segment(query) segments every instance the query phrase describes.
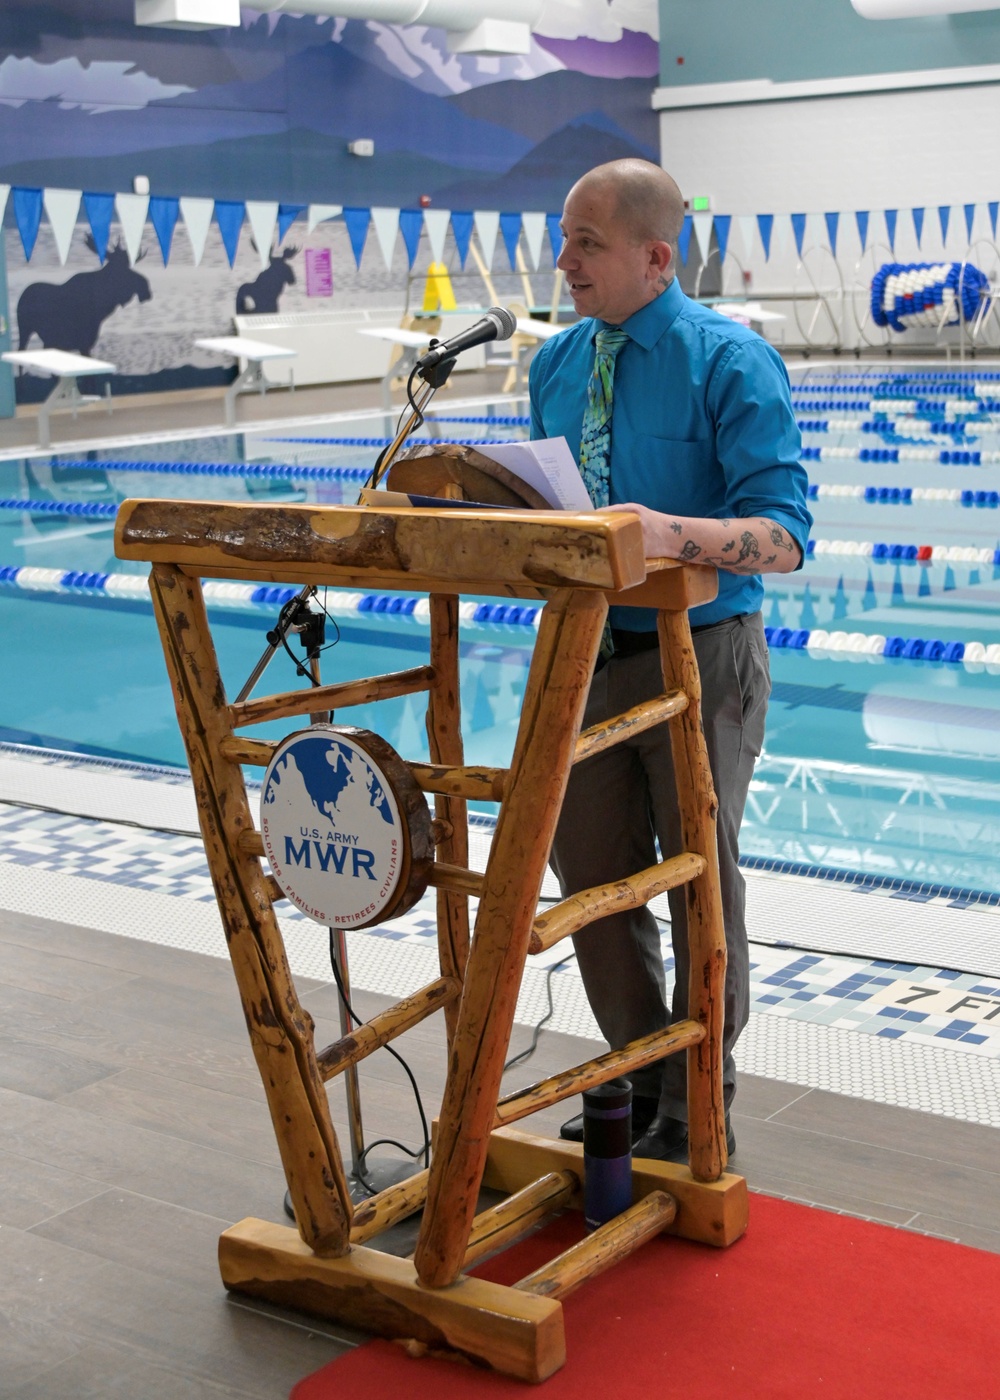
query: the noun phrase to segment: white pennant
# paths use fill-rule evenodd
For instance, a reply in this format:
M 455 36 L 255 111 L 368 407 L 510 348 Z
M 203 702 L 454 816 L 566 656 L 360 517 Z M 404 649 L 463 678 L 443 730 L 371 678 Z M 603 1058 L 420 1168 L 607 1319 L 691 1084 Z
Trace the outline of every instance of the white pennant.
M 739 229 L 743 245 L 745 258 L 749 259 L 753 256 L 754 242 L 757 229 L 756 217 L 752 215 L 736 216 L 736 222 Z
M 343 205 L 313 204 L 308 207 L 307 232 L 311 233 L 320 222 L 337 217 L 342 213 Z
M 200 265 L 214 210 L 214 200 L 210 198 L 180 197 L 181 213 L 192 248 L 195 266 Z
M 438 262 L 443 261 L 445 244 L 451 217 L 451 210 L 435 210 L 427 209 L 424 213 L 424 224 L 429 239 L 433 261 Z
M 771 248 L 772 258 L 776 256 L 780 258 L 785 253 L 789 239 L 792 235 L 791 220 L 790 213 L 775 214 L 772 227 Z
M 0 226 L 2 223 L 11 187 L 9 184 L 0 184 Z
M 709 212 L 693 214 L 693 228 L 703 263 L 707 262 L 709 256 L 714 215 Z
M 398 232 L 400 209 L 388 207 L 372 207 L 370 211 L 371 218 L 386 267 L 391 271 Z
M 73 233 L 76 225 L 82 194 L 82 190 L 71 190 L 48 188 L 43 193 L 44 207 L 52 229 L 61 265 L 66 264 Z
M 486 268 L 490 269 L 492 265 L 499 228 L 499 211 L 474 211 L 474 223 Z
M 546 230 L 546 214 L 542 212 L 523 212 L 522 217 L 522 227 L 532 267 L 537 270 L 541 256 L 541 252 Z
M 130 264 L 134 265 L 139 256 L 149 203 L 149 196 L 130 193 L 118 193 L 116 197 L 116 208 L 123 233 Z
M 247 201 L 245 206 L 247 218 L 251 229 L 253 240 L 256 245 L 262 269 L 266 269 L 270 265 L 271 248 L 278 215 L 278 203 L 269 201 Z

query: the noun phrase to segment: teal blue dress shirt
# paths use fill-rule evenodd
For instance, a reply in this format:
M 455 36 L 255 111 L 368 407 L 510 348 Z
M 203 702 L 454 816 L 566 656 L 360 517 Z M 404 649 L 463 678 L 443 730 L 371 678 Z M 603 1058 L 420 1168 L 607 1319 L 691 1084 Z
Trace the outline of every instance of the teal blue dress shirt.
M 792 409 L 788 377 L 780 356 L 759 335 L 688 299 L 675 279 L 661 294 L 622 323 L 630 338 L 618 354 L 614 383 L 610 485 L 610 504 L 637 502 L 663 513 L 700 518 L 768 517 L 783 527 L 804 551 L 813 520 L 807 506 L 807 476 L 800 463 L 801 440 Z M 578 463 L 588 383 L 594 366 L 594 336 L 605 323 L 587 318 L 544 343 L 535 356 L 530 371 L 531 438 L 565 437 Z M 718 598 L 690 612 L 692 626 L 707 625 L 736 614 L 756 612 L 765 594 L 760 575 L 733 574 L 720 569 Z M 653 610 L 616 607 L 611 609 L 611 625 L 628 630 L 650 630 L 657 624 Z

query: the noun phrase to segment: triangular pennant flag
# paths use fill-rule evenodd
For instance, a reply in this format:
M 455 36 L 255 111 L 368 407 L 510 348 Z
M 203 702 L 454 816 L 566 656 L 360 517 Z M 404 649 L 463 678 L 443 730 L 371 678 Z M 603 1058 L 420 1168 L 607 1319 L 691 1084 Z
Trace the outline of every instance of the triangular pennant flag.
M 517 270 L 517 250 L 520 238 L 522 223 L 522 217 L 520 213 L 508 212 L 501 213 L 499 223 L 500 229 L 507 252 L 511 270 Z
M 343 212 L 342 205 L 320 204 L 313 204 L 308 207 L 307 230 L 310 234 L 319 223 L 340 216 Z
M 555 214 L 546 214 L 546 225 L 552 251 L 553 263 L 556 262 L 561 253 L 563 244 L 563 237 L 561 227 L 561 215 Z
M 869 215 L 868 211 L 857 211 L 855 216 L 861 249 L 862 253 L 866 250 L 869 221 Z
M 996 201 L 992 201 L 987 204 L 993 237 L 996 238 L 997 232 L 998 209 L 1000 209 L 1000 202 Z M 2 218 L 2 201 L 0 201 L 0 218 Z
M 895 209 L 886 209 L 884 212 L 884 218 L 889 245 L 891 250 L 895 253 L 895 240 L 898 211 Z
M 772 230 L 771 244 L 772 252 L 776 257 L 781 258 L 785 255 L 791 230 L 791 220 L 788 214 L 775 215 Z
M 419 209 L 405 209 L 400 212 L 399 225 L 407 251 L 409 267 L 412 269 L 418 252 L 420 239 L 423 228 L 423 211 Z
M 199 266 L 204 252 L 208 232 L 214 209 L 214 202 L 211 198 L 189 197 L 181 197 L 179 201 L 180 211 L 191 246 L 195 266 Z
M 713 222 L 713 214 L 699 211 L 692 216 L 696 242 L 702 263 L 707 262 L 711 246 L 711 238 Z
M 476 210 L 474 214 L 474 223 L 484 262 L 488 270 L 492 267 L 499 227 L 500 216 L 498 212 L 492 211 Z
M 84 206 L 90 226 L 95 250 L 101 264 L 105 260 L 110 233 L 111 222 L 114 214 L 114 196 L 110 194 L 84 192 L 83 198 Z
M 714 230 L 719 252 L 720 264 L 725 262 L 731 225 L 731 215 L 716 215 L 714 219 Z
M 2 224 L 6 209 L 7 203 L 11 188 L 9 184 L 0 184 L 0 226 Z
M 82 194 L 81 190 L 53 189 L 44 189 L 43 199 L 44 207 L 52 229 L 61 265 L 65 266 L 78 216 Z
M 116 204 L 119 221 L 121 225 L 130 264 L 134 265 L 140 256 L 142 238 L 145 227 L 149 201 L 149 196 L 132 193 L 121 193 L 116 196 Z
M 918 249 L 921 247 L 925 210 L 923 207 L 915 207 L 911 211 Z
M 462 269 L 464 269 L 473 227 L 473 214 L 469 211 L 451 211 L 451 227 Z
M 757 222 L 762 244 L 765 252 L 765 260 L 769 261 L 774 220 L 773 214 L 761 214 L 757 216 Z
M 14 187 L 14 204 L 15 218 L 26 259 L 30 261 L 37 237 L 41 219 L 43 204 L 42 189 Z
M 398 208 L 372 206 L 371 219 L 387 270 L 391 269 L 394 255 L 396 241 L 399 229 L 400 212 Z
M 753 256 L 756 222 L 753 215 L 736 216 L 737 226 L 739 230 L 744 250 L 744 255 L 748 259 Z
M 803 213 L 793 213 L 791 216 L 791 222 L 797 250 L 800 260 L 802 256 L 803 246 L 807 215 Z
M 253 241 L 256 245 L 262 269 L 266 269 L 270 264 L 272 245 L 278 217 L 278 203 L 270 201 L 246 201 L 246 214 L 252 233 Z
M 370 212 L 369 208 L 351 207 L 346 207 L 342 211 L 356 263 L 359 270 L 367 236 L 370 218 Z
M 835 258 L 836 257 L 839 222 L 839 212 L 826 212 L 824 216 L 826 225 L 830 249 Z
M 690 243 L 693 230 L 693 221 L 691 215 L 685 215 L 678 239 L 678 249 L 682 263 L 686 266 L 688 259 L 690 248 Z
M 947 244 L 951 207 L 947 205 L 942 205 L 938 207 L 939 220 L 941 231 L 942 243 Z
M 965 203 L 964 208 L 965 216 L 968 240 L 972 242 L 973 223 L 974 225 L 976 205 L 973 203 Z
M 445 242 L 451 217 L 450 211 L 426 209 L 424 213 L 424 225 L 427 232 L 431 250 L 431 255 L 434 262 L 443 262 Z
M 299 204 L 280 203 L 278 209 L 278 243 L 282 244 L 289 229 L 301 213 L 305 212 L 307 206 Z
M 220 232 L 230 268 L 234 267 L 245 211 L 244 201 L 215 200 L 214 213 Z
M 538 270 L 545 233 L 546 215 L 542 213 L 532 211 L 523 213 L 522 218 L 522 224 L 528 255 L 532 269 Z
M 180 209 L 180 201 L 174 197 L 155 197 L 150 197 L 148 214 L 159 244 L 164 266 L 168 265 L 173 235 Z

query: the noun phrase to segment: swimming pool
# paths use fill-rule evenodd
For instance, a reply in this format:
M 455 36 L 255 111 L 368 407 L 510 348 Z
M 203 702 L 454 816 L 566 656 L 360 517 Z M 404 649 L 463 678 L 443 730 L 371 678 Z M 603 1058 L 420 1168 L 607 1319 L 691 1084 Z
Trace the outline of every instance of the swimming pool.
M 920 889 L 1000 897 L 997 851 L 1000 774 L 1000 498 L 994 491 L 1000 460 L 1000 376 L 982 365 L 954 371 L 814 366 L 792 375 L 814 495 L 814 552 L 799 574 L 769 580 L 766 608 L 774 686 L 765 751 L 754 779 L 743 835 L 743 852 L 750 864 L 817 873 L 851 872 Z M 232 500 L 353 502 L 360 474 L 373 462 L 385 422 L 376 416 L 297 434 L 239 435 L 143 447 L 142 461 L 162 464 L 153 472 L 117 451 L 0 463 L 0 499 L 31 502 L 31 507 L 0 511 L 0 606 L 10 675 L 0 718 L 0 737 L 174 764 L 184 761 L 150 606 L 141 592 L 98 582 L 103 574 L 141 572 L 113 559 L 111 511 L 118 500 L 136 494 Z M 534 634 L 530 622 L 467 619 L 463 634 L 462 679 L 468 753 L 472 761 L 503 764 L 510 755 Z M 345 679 L 413 664 L 427 644 L 423 618 L 358 610 L 359 601 L 331 597 L 344 640 L 323 659 L 327 678 Z M 233 694 L 260 654 L 277 605 L 218 599 L 211 604 L 223 673 Z M 409 698 L 343 713 L 344 721 L 377 728 L 408 758 L 427 755 L 420 701 Z M 439 424 L 441 435 L 474 439 L 524 435 L 517 403 L 457 415 L 480 421 Z M 58 514 L 45 503 L 101 506 L 105 514 Z M 177 462 L 213 466 L 213 471 L 174 472 Z

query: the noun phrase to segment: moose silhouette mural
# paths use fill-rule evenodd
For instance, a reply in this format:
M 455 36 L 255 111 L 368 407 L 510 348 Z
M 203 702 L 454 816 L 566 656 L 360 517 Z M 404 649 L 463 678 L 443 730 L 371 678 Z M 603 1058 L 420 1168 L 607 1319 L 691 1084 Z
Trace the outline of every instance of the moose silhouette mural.
M 271 253 L 268 265 L 253 282 L 244 283 L 238 289 L 236 299 L 236 313 L 240 315 L 277 313 L 279 299 L 285 286 L 295 284 L 297 280 L 290 261 L 301 251 L 298 246 L 287 246 L 281 254 Z
M 124 244 L 119 240 L 107 253 L 105 262 L 98 270 L 76 274 L 61 284 L 38 282 L 30 284 L 23 291 L 17 305 L 17 314 L 20 351 L 26 349 L 32 336 L 37 335 L 46 349 L 57 349 L 89 355 L 97 342 L 103 322 L 114 312 L 136 298 L 141 302 L 150 301 L 152 294 L 148 280 L 132 267 Z M 93 237 L 88 235 L 85 242 L 92 251 L 97 252 Z M 141 260 L 145 254 L 141 250 L 136 260 Z

